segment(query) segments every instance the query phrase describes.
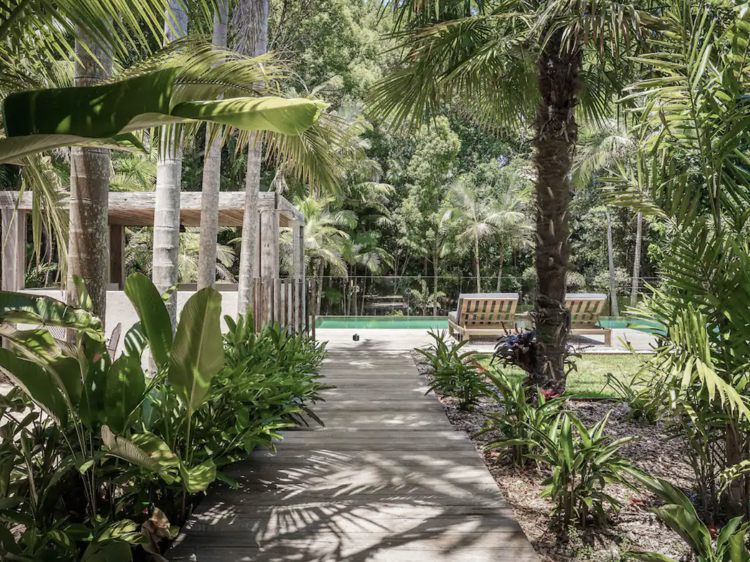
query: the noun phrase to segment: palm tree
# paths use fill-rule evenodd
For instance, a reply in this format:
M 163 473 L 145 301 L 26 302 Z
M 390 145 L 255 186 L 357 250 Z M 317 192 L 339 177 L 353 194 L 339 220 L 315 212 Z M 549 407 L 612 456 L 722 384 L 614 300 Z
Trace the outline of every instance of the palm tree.
M 724 445 L 709 453 L 712 473 L 698 478 L 705 511 L 719 512 L 719 475 L 747 460 L 746 429 L 749 415 L 744 402 L 744 389 L 750 357 L 750 325 L 746 316 L 750 299 L 750 249 L 747 238 L 750 201 L 750 179 L 744 147 L 750 142 L 749 113 L 745 94 L 750 87 L 747 69 L 747 47 L 750 42 L 750 13 L 746 8 L 717 14 L 684 0 L 672 0 L 664 9 L 666 32 L 654 37 L 655 53 L 649 57 L 653 73 L 630 87 L 631 97 L 640 101 L 632 132 L 638 143 L 637 157 L 630 167 L 621 163 L 607 187 L 608 201 L 664 222 L 670 233 L 670 244 L 661 265 L 663 280 L 656 297 L 645 301 L 649 316 L 667 326 L 670 335 L 661 342 L 670 362 L 664 370 L 678 375 L 673 387 L 679 393 L 674 403 L 683 408 L 683 393 L 691 388 L 703 400 L 685 414 L 691 424 L 694 411 L 702 413 L 700 427 L 724 428 Z M 748 482 L 738 478 L 724 484 L 731 510 L 741 512 Z
M 30 0 L 5 2 L 0 8 L 3 24 L 0 28 L 0 99 L 11 93 L 58 85 L 66 71 L 58 61 L 60 52 L 76 52 L 75 85 L 84 86 L 99 81 L 111 71 L 111 60 L 116 55 L 128 56 L 133 48 L 148 52 L 148 42 L 144 29 L 158 29 L 158 19 L 168 4 L 163 0 L 137 0 L 126 4 L 96 0 Z M 74 148 L 71 155 L 70 250 L 61 252 L 61 258 L 70 253 L 69 278 L 81 277 L 88 286 L 95 313 L 104 318 L 107 275 L 107 253 L 100 250 L 107 242 L 107 194 L 109 174 L 109 150 Z M 57 198 L 45 176 L 52 168 L 43 160 L 30 155 L 22 159 L 27 185 L 43 200 L 48 212 L 54 215 Z M 45 229 L 50 236 L 53 231 L 59 241 L 66 239 L 67 231 L 59 217 L 45 219 Z M 77 287 L 68 283 L 68 299 L 77 304 Z M 32 213 L 35 222 L 42 219 L 41 213 Z
M 536 260 L 539 288 L 534 314 L 541 351 L 533 376 L 537 385 L 561 392 L 565 386 L 564 352 L 570 317 L 564 306 L 566 276 L 569 254 L 568 206 L 571 197 L 570 172 L 578 130 L 576 112 L 595 120 L 605 112 L 623 74 L 626 58 L 621 51 L 631 52 L 644 22 L 653 19 L 632 4 L 621 4 L 605 0 L 554 0 L 550 2 L 510 0 L 401 0 L 393 4 L 396 26 L 395 35 L 402 48 L 401 66 L 375 88 L 373 110 L 380 117 L 392 116 L 395 127 L 407 120 L 415 123 L 438 115 L 448 102 L 458 105 L 487 127 L 516 127 L 533 121 L 536 174 L 537 237 Z
M 511 230 L 514 236 L 521 236 L 525 226 L 525 215 L 520 206 L 521 202 L 520 196 L 509 194 L 501 201 L 493 201 L 486 187 L 478 187 L 464 176 L 449 192 L 448 201 L 449 208 L 446 212 L 445 219 L 453 223 L 458 232 L 455 238 L 458 248 L 469 248 L 473 249 L 476 280 L 476 291 L 481 294 L 480 244 L 485 241 L 496 240 L 500 242 L 500 254 L 503 255 L 503 236 L 511 236 Z
M 347 265 L 344 258 L 345 244 L 350 238 L 343 228 L 353 228 L 356 224 L 356 217 L 349 211 L 330 212 L 326 208 L 333 202 L 332 198 L 317 199 L 311 195 L 296 203 L 298 208 L 305 218 L 304 241 L 305 248 L 306 266 L 312 275 L 316 314 L 320 312 L 324 273 L 327 267 L 334 274 L 345 276 L 347 272 Z M 292 244 L 287 231 L 282 239 L 285 244 Z
M 199 289 L 215 286 L 215 271 L 218 224 L 218 208 L 221 178 L 221 127 L 216 128 L 208 126 L 206 130 L 206 145 L 203 174 L 200 237 L 200 250 L 197 285 Z M 228 0 L 219 0 L 217 12 L 214 14 L 212 43 L 220 47 L 227 47 L 227 22 Z
M 636 146 L 619 124 L 608 123 L 583 140 L 581 149 L 574 162 L 572 173 L 572 184 L 579 189 L 589 189 L 594 182 L 596 174 L 625 162 L 632 154 Z M 608 204 L 605 209 L 607 224 L 608 263 L 610 282 L 610 311 L 613 316 L 619 316 L 619 306 L 617 298 L 617 290 L 614 261 L 614 251 L 612 235 L 612 222 Z M 640 258 L 641 232 L 639 221 L 636 242 L 636 261 L 634 268 L 633 290 L 637 299 L 637 281 Z
M 253 279 L 259 275 L 257 268 L 259 257 L 257 253 L 259 224 L 258 217 L 258 194 L 260 190 L 261 161 L 262 151 L 262 138 L 254 134 L 248 141 L 248 156 L 245 188 L 246 192 L 241 244 L 238 295 L 238 307 L 237 314 L 246 314 L 250 299 L 250 295 Z M 254 56 L 259 56 L 267 52 L 268 20 L 268 0 L 243 0 L 242 7 L 243 16 L 245 23 L 244 32 L 251 38 L 248 42 L 252 47 Z
M 66 299 L 69 304 L 79 305 L 79 288 L 74 281 L 76 277 L 81 278 L 92 301 L 94 314 L 102 319 L 106 318 L 106 295 L 108 279 L 109 253 L 101 250 L 108 247 L 108 201 L 110 170 L 110 154 L 109 149 L 72 147 L 71 155 L 69 241 L 68 254 L 69 261 Z M 105 48 L 95 46 L 86 48 L 87 38 L 83 29 L 78 29 L 79 37 L 75 45 L 76 56 L 74 85 L 86 87 L 105 79 L 112 69 L 112 60 Z M 71 329 L 68 336 L 76 337 Z
M 167 126 L 161 128 L 159 141 L 160 145 L 157 160 L 157 174 L 154 216 L 154 232 L 152 281 L 161 294 L 178 283 L 178 268 L 180 217 L 180 199 L 182 168 L 182 141 L 183 131 L 181 127 Z M 170 0 L 169 9 L 165 16 L 165 45 L 187 35 L 188 17 L 180 0 Z M 177 322 L 177 293 L 173 292 L 165 304 L 174 330 Z

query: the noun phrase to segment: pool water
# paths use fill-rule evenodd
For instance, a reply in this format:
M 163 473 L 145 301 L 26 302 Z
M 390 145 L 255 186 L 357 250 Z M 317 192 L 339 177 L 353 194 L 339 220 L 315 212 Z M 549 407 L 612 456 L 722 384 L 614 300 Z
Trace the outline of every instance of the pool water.
M 658 323 L 652 321 L 625 317 L 602 317 L 599 322 L 599 325 L 604 328 L 617 329 L 629 328 L 651 334 L 666 334 L 665 327 Z
M 447 317 L 410 317 L 388 316 L 366 317 L 327 317 L 318 317 L 316 320 L 316 327 L 323 329 L 419 329 L 423 330 L 434 329 L 448 329 L 448 321 Z
M 393 316 L 347 317 L 326 316 L 316 318 L 316 327 L 323 329 L 416 329 L 425 330 L 434 329 L 439 330 L 448 328 L 448 317 L 407 317 Z M 638 321 L 625 317 L 601 317 L 600 324 L 603 328 L 616 329 L 630 328 L 653 334 L 664 332 L 663 326 L 654 325 L 644 325 L 643 321 Z

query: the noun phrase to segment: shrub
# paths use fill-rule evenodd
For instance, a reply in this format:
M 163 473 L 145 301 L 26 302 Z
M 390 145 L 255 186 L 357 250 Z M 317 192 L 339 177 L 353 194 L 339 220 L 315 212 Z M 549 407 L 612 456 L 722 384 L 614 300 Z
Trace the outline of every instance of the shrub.
M 570 412 L 564 412 L 558 416 L 547 432 L 534 430 L 533 445 L 539 447 L 540 453 L 530 453 L 530 457 L 546 464 L 552 468 L 552 475 L 542 483 L 546 486 L 542 493 L 542 497 L 550 497 L 556 505 L 555 514 L 561 517 L 565 529 L 576 518 L 581 525 L 585 525 L 591 513 L 601 524 L 606 522 L 606 505 L 616 511 L 621 507 L 619 501 L 605 491 L 607 483 L 618 483 L 633 487 L 624 476 L 637 471 L 627 459 L 617 454 L 623 444 L 638 438 L 629 436 L 612 442 L 604 433 L 609 414 L 592 428 L 588 430 L 579 419 Z M 577 431 L 578 437 L 574 437 L 573 426 Z
M 0 367 L 18 386 L 0 400 L 0 410 L 8 422 L 0 428 L 4 443 L 0 449 L 0 519 L 7 525 L 23 525 L 27 530 L 16 537 L 0 526 L 0 558 L 23 560 L 131 560 L 133 543 L 158 556 L 158 542 L 177 533 L 169 522 L 183 522 L 197 495 L 217 479 L 233 483 L 220 469 L 259 445 L 271 446 L 277 429 L 288 425 L 320 396 L 316 372 L 325 350 L 305 338 L 288 335 L 276 326 L 237 340 L 237 327 L 223 343 L 219 322 L 221 295 L 213 289 L 202 289 L 187 301 L 174 337 L 162 296 L 148 279 L 138 273 L 127 280 L 126 291 L 141 320 L 124 337 L 124 352 L 116 358 L 104 336 L 100 320 L 90 313 L 90 302 L 82 283 L 78 282 L 82 308 L 74 308 L 49 298 L 0 292 L 0 323 L 15 352 L 0 349 Z M 20 331 L 8 327 L 9 322 L 41 324 L 75 330 L 74 343 L 56 341 L 46 328 Z M 141 368 L 141 356 L 146 346 L 150 347 L 157 370 L 149 380 Z
M 459 401 L 459 408 L 463 410 L 472 410 L 482 396 L 487 396 L 489 392 L 486 384 L 483 380 L 478 368 L 473 362 L 471 352 L 462 352 L 463 347 L 469 342 L 465 341 L 458 344 L 448 343 L 448 338 L 445 331 L 439 332 L 430 331 L 429 334 L 433 339 L 435 343 L 425 350 L 416 350 L 426 358 L 430 368 L 432 379 L 427 392 L 435 392 L 456 397 Z
M 545 433 L 549 430 L 550 425 L 560 412 L 563 400 L 558 398 L 547 400 L 543 393 L 537 393 L 536 398 L 528 396 L 527 388 L 519 381 L 513 381 L 501 372 L 493 373 L 485 373 L 498 391 L 490 393 L 502 408 L 501 411 L 484 413 L 486 420 L 482 430 L 477 435 L 498 433 L 501 438 L 490 442 L 485 445 L 486 450 L 501 450 L 501 458 L 508 457 L 518 466 L 523 466 L 531 459 L 530 455 L 539 449 L 535 439 L 538 432 Z
M 746 546 L 746 537 L 749 525 L 742 522 L 742 516 L 731 519 L 716 535 L 716 540 L 712 541 L 712 535 L 708 527 L 700 520 L 692 503 L 682 492 L 665 480 L 645 478 L 642 481 L 668 504 L 652 510 L 660 521 L 677 533 L 692 549 L 695 559 L 701 562 L 745 562 L 750 559 L 750 553 Z M 627 557 L 648 562 L 676 562 L 675 559 L 653 552 L 628 551 Z
M 651 425 L 655 424 L 661 415 L 661 407 L 663 396 L 661 396 L 664 387 L 660 385 L 652 388 L 643 385 L 643 372 L 641 371 L 631 377 L 629 381 L 625 382 L 611 373 L 606 374 L 606 387 L 610 387 L 616 394 L 622 403 L 627 404 L 629 408 L 628 420 L 639 420 Z

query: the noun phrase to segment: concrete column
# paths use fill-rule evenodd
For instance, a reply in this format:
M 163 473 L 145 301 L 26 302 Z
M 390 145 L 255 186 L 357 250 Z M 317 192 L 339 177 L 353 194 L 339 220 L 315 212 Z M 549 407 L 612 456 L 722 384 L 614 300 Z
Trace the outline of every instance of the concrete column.
M 109 273 L 109 283 L 117 284 L 119 290 L 123 290 L 125 282 L 125 260 L 124 256 L 125 250 L 125 229 L 124 225 L 112 224 L 109 227 L 109 258 L 110 262 Z
M 2 256 L 1 287 L 3 291 L 19 291 L 25 287 L 25 259 L 26 213 L 10 208 L 3 208 L 1 212 L 2 232 L 2 239 L 0 243 L 2 250 Z

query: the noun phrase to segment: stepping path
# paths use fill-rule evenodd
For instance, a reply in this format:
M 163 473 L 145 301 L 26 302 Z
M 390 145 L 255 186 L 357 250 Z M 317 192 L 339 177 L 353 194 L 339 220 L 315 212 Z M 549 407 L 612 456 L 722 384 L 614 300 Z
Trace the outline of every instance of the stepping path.
M 530 562 L 539 560 L 471 441 L 463 432 L 455 432 L 434 395 L 424 396 L 427 380 L 419 375 L 409 352 L 332 351 L 323 366 L 326 382 L 337 387 L 325 393 L 326 401 L 313 408 L 327 426 L 287 431 L 277 453 L 256 450 L 250 458 L 229 468 L 227 472 L 241 483 L 237 491 L 221 485 L 212 488 L 167 555 L 171 561 L 236 562 L 366 562 Z

